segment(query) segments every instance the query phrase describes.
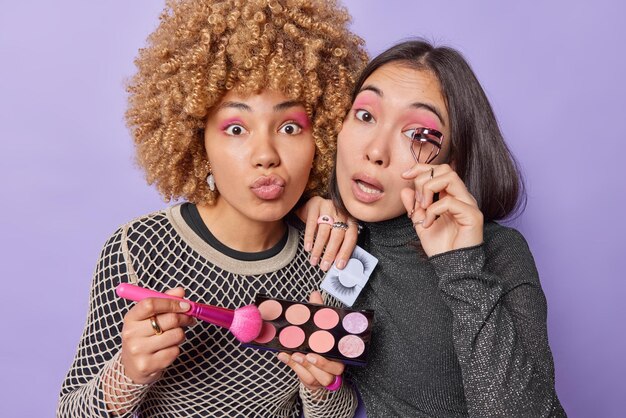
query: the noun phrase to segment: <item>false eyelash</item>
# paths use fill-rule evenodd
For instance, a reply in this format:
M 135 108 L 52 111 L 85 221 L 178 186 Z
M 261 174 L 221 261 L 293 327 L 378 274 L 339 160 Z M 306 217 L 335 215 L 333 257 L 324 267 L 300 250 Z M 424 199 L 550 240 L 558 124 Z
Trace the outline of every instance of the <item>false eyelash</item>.
M 364 267 L 364 272 L 366 272 L 370 269 L 371 261 L 371 260 L 366 257 L 358 251 L 354 251 L 352 255 L 352 258 L 354 258 L 362 263 Z
M 342 285 L 340 281 L 338 276 L 332 276 L 334 277 L 330 277 L 330 283 L 333 289 L 337 293 L 344 295 L 350 295 L 358 291 L 357 287 L 348 288 Z

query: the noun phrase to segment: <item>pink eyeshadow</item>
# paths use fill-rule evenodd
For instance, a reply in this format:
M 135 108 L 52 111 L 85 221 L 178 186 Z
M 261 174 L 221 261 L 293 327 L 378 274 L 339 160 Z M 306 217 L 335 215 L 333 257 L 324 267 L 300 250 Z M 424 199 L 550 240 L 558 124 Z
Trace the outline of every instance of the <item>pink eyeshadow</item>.
M 279 317 L 282 312 L 282 308 L 281 304 L 277 301 L 273 300 L 266 300 L 259 305 L 258 308 L 261 313 L 262 319 L 268 321 L 274 320 Z
M 304 331 L 300 328 L 296 326 L 288 326 L 281 331 L 279 336 L 279 340 L 282 345 L 287 348 L 294 348 L 299 346 L 303 343 L 305 339 L 305 335 Z
M 355 358 L 360 356 L 364 351 L 365 345 L 363 340 L 357 336 L 353 335 L 346 335 L 339 341 L 338 346 L 339 351 L 346 357 L 351 358 Z
M 299 304 L 295 304 L 286 309 L 285 317 L 287 321 L 294 325 L 299 325 L 303 324 L 309 320 L 310 316 L 310 310 L 305 305 Z
M 243 123 L 240 118 L 234 117 L 233 118 L 229 118 L 221 123 L 219 129 L 222 131 L 229 127 L 229 126 L 234 124 L 243 125 Z
M 314 316 L 314 322 L 319 328 L 324 329 L 331 329 L 337 325 L 339 321 L 339 316 L 336 311 L 329 308 L 324 308 L 317 311 Z
M 308 117 L 306 113 L 304 112 L 295 112 L 293 113 L 288 115 L 284 118 L 292 120 L 299 124 L 302 128 L 303 129 L 308 129 L 310 125 L 310 122 Z
M 334 337 L 327 331 L 315 331 L 309 338 L 309 347 L 314 351 L 318 353 L 325 353 L 329 351 L 333 348 L 335 341 Z
M 366 317 L 362 314 L 358 312 L 353 312 L 346 315 L 343 319 L 342 324 L 345 329 L 349 332 L 353 334 L 359 334 L 365 331 L 368 327 L 368 321 Z
M 261 331 L 259 335 L 255 340 L 255 342 L 260 343 L 266 343 L 270 341 L 275 337 L 276 333 L 276 328 L 271 324 L 267 322 L 264 322 Z

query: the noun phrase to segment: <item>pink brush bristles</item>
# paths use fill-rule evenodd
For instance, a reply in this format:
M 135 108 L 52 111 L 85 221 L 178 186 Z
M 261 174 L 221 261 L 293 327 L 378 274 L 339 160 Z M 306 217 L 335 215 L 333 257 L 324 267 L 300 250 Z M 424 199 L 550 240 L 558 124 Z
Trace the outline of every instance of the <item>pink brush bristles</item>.
M 232 323 L 229 329 L 234 336 L 240 341 L 245 343 L 253 340 L 258 337 L 261 331 L 263 322 L 260 312 L 255 305 L 248 305 L 235 310 Z
M 122 283 L 116 287 L 116 293 L 123 298 L 135 301 L 139 301 L 146 298 L 161 298 L 178 300 L 187 302 L 191 305 L 190 309 L 185 314 L 227 329 L 241 342 L 246 343 L 251 341 L 258 337 L 262 328 L 263 322 L 259 309 L 254 305 L 248 305 L 234 310 L 190 301 L 185 299 L 147 289 L 127 283 Z

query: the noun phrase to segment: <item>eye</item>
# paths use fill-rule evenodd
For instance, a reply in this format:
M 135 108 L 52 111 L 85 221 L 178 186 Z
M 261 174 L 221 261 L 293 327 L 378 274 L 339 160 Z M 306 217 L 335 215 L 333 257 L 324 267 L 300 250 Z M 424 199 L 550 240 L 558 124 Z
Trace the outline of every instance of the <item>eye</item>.
M 236 124 L 232 124 L 227 127 L 224 131 L 227 135 L 235 136 L 239 136 L 245 133 L 247 133 L 247 131 L 242 125 Z
M 299 134 L 302 130 L 301 126 L 294 122 L 289 122 L 280 127 L 279 132 L 282 133 L 289 135 L 295 135 Z
M 410 139 L 413 139 L 415 134 L 417 130 L 417 128 L 412 128 L 407 130 L 406 130 L 402 132 L 404 135 Z
M 355 117 L 359 120 L 367 123 L 371 123 L 375 122 L 375 120 L 372 114 L 367 111 L 362 109 L 358 109 L 355 113 Z

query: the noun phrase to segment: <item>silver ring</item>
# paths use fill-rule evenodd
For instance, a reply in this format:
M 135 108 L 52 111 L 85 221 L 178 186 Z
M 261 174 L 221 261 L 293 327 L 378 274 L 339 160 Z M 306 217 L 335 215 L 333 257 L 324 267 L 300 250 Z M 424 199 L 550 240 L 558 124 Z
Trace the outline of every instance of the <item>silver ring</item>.
M 356 226 L 357 230 L 357 233 L 360 234 L 363 228 L 363 226 L 359 223 L 357 221 L 351 220 L 349 220 L 347 221 L 348 225 L 352 225 Z
M 350 227 L 349 226 L 347 223 L 338 221 L 332 224 L 332 228 L 336 228 L 346 230 Z

